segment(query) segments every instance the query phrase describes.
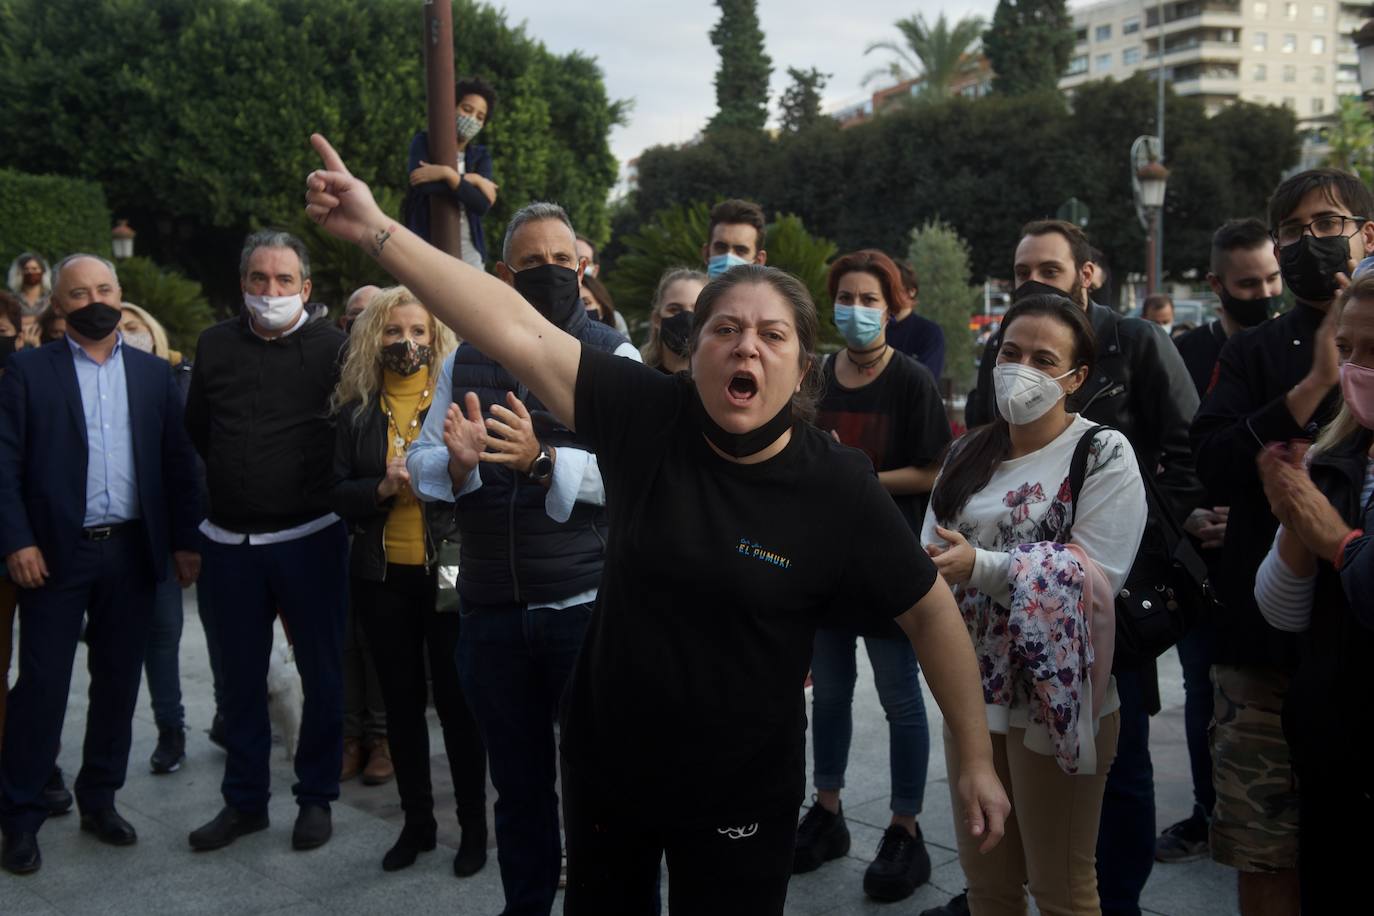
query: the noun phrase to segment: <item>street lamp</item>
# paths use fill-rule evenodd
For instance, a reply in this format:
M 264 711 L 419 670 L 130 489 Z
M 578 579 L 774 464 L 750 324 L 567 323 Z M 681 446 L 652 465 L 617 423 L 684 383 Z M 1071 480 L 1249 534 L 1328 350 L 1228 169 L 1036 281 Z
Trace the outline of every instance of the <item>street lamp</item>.
M 1161 270 L 1157 267 L 1156 248 L 1169 171 L 1158 160 L 1151 160 L 1138 170 L 1137 175 L 1140 191 L 1140 204 L 1150 217 L 1150 229 L 1147 241 L 1147 291 L 1152 294 L 1159 291 L 1160 274 Z
M 114 259 L 125 259 L 133 256 L 135 232 L 128 224 L 127 220 L 119 219 L 112 231 L 112 248 Z
M 1367 97 L 1374 93 L 1374 18 L 1364 24 L 1359 30 L 1354 33 L 1353 39 L 1357 49 L 1360 84 L 1363 96 Z

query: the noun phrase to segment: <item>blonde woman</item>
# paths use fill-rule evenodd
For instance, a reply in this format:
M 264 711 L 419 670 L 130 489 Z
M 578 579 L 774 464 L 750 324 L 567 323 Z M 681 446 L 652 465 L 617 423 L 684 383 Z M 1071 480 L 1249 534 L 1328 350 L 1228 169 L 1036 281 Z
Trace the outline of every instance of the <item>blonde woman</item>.
M 644 364 L 668 374 L 674 374 L 688 369 L 695 303 L 708 278 L 700 271 L 684 268 L 676 268 L 665 272 L 660 279 L 651 307 L 650 338 L 640 351 Z
M 388 872 L 413 865 L 419 852 L 432 850 L 436 843 L 426 709 L 425 656 L 428 652 L 436 707 L 444 736 L 463 835 L 453 871 L 460 877 L 475 873 L 486 861 L 485 757 L 476 726 L 461 692 L 455 665 L 460 615 L 436 611 L 437 549 L 452 522 L 453 504 L 419 502 L 411 488 L 405 464 L 406 452 L 418 436 L 431 402 L 435 373 L 456 344 L 452 332 L 433 318 L 407 288 L 395 286 L 376 295 L 353 325 L 347 357 L 331 404 L 337 416 L 332 508 L 353 528 L 350 568 L 352 607 L 371 646 L 387 714 L 387 731 L 405 823 L 399 838 L 382 860 Z

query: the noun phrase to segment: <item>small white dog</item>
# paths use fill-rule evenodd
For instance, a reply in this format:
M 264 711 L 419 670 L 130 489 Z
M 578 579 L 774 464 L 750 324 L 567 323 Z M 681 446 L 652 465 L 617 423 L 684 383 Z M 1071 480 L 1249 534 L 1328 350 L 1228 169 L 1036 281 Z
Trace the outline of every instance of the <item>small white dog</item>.
M 285 745 L 288 761 L 294 760 L 299 738 L 303 705 L 303 690 L 300 677 L 294 661 L 294 652 L 282 634 L 279 622 L 275 626 L 275 634 L 280 636 L 275 643 L 270 656 L 267 678 L 269 717 L 275 730 Z

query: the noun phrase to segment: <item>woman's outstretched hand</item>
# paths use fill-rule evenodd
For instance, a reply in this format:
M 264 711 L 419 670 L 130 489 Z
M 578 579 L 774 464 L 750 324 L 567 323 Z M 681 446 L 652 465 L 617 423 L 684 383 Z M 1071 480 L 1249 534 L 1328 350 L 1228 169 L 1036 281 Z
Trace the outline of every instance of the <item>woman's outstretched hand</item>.
M 311 145 L 322 159 L 323 169 L 312 171 L 307 178 L 306 187 L 307 215 L 330 234 L 342 240 L 361 245 L 375 257 L 379 256 L 389 234 L 390 221 L 377 205 L 367 185 L 350 173 L 339 155 L 323 136 L 317 133 L 311 135 Z

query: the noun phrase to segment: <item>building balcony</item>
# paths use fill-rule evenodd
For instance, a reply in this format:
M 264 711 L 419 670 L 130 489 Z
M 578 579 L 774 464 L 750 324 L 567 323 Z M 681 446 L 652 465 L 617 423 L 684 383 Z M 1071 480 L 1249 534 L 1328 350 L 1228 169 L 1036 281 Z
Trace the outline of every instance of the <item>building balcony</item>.
M 1244 51 L 1238 42 L 1199 41 L 1180 47 L 1166 48 L 1164 62 L 1168 66 L 1217 62 L 1240 63 Z M 1157 52 L 1152 51 L 1146 54 L 1146 59 L 1157 65 L 1158 57 Z
M 1200 76 L 1169 83 L 1178 96 L 1198 96 L 1221 99 L 1237 99 L 1240 94 L 1240 79 L 1236 77 Z

